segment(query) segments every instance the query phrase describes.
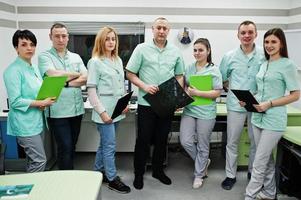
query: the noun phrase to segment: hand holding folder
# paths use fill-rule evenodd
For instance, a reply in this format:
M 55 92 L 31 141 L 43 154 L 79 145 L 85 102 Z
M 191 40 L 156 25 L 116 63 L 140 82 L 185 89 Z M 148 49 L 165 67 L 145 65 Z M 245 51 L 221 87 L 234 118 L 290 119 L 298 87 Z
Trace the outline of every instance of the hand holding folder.
M 259 104 L 255 98 L 251 93 L 250 91 L 246 90 L 237 90 L 231 89 L 231 90 L 238 99 L 240 101 L 242 101 L 246 103 L 247 104 L 243 107 L 249 112 L 253 112 L 264 113 L 266 112 L 258 112 L 256 108 L 252 105 L 257 104 Z
M 147 93 L 143 98 L 149 103 L 156 114 L 161 117 L 165 117 L 173 115 L 174 111 L 178 108 L 184 107 L 192 102 L 193 102 L 193 100 L 184 90 L 178 82 L 175 77 L 173 77 L 159 85 L 159 91 L 154 94 Z
M 48 76 L 44 78 L 44 79 L 41 87 L 36 98 L 38 100 L 43 100 L 50 97 L 52 98 L 55 97 L 55 99 L 58 99 L 63 88 L 67 79 L 67 76 L 48 77 Z
M 133 91 L 129 92 L 131 93 L 128 93 L 120 98 L 117 103 L 114 110 L 112 115 L 111 118 L 112 119 L 116 118 L 117 117 L 122 114 L 123 111 L 127 106 L 133 93 Z
M 212 90 L 213 86 L 212 81 L 212 76 L 210 75 L 192 75 L 194 76 L 190 76 L 189 82 L 190 86 L 191 86 L 201 91 L 207 91 Z M 213 100 L 211 99 L 197 96 L 193 96 L 194 102 L 191 103 L 191 105 L 207 105 L 212 104 Z

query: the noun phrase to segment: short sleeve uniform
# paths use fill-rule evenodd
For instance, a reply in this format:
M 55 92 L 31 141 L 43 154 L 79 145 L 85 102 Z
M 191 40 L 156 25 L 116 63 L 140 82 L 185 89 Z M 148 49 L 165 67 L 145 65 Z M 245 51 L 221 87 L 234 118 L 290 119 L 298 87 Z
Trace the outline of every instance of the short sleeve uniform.
M 159 85 L 165 81 L 176 75 L 182 75 L 184 68 L 184 62 L 181 54 L 178 48 L 167 42 L 166 46 L 162 49 L 158 48 L 152 41 L 148 43 L 139 44 L 135 49 L 127 65 L 126 69 L 131 72 L 137 74 L 141 80 L 147 84 Z M 138 103 L 139 105 L 150 106 L 149 104 L 143 97 L 146 93 L 141 89 L 139 89 Z
M 39 61 L 39 67 L 42 77 L 44 77 L 49 69 L 64 70 L 70 72 L 79 72 L 83 74 L 87 74 L 87 70 L 83 63 L 83 62 L 79 55 L 71 52 L 67 50 L 65 55 L 63 59 L 59 56 L 54 48 L 47 51 L 40 54 L 38 59 Z M 50 112 L 47 114 L 52 118 L 61 118 L 72 117 L 80 115 L 84 113 L 84 105 L 80 87 L 68 87 L 63 89 L 57 101 L 50 107 Z
M 222 77 L 218 67 L 214 65 L 209 65 L 203 68 L 199 71 L 196 70 L 196 62 L 194 62 L 186 68 L 185 73 L 185 79 L 188 83 L 189 85 L 189 80 L 192 75 L 211 75 L 212 79 L 213 89 L 218 89 L 216 90 L 222 89 Z M 196 118 L 201 119 L 215 119 L 216 117 L 216 102 L 213 100 L 212 104 L 208 105 L 201 105 L 197 106 L 193 105 L 187 105 L 184 109 L 183 114 L 186 115 Z
M 88 74 L 87 87 L 96 87 L 97 96 L 104 107 L 109 116 L 111 116 L 113 112 L 117 102 L 119 98 L 125 94 L 124 79 L 124 72 L 122 62 L 119 56 L 117 59 L 111 60 L 107 58 L 91 58 L 88 63 Z M 92 120 L 97 123 L 103 123 L 103 122 L 98 113 L 94 109 L 92 112 Z M 117 122 L 125 117 L 125 115 L 120 115 L 112 121 Z
M 297 72 L 297 67 L 292 61 L 287 58 L 280 58 L 280 59 L 273 61 L 269 63 L 267 61 L 262 64 L 256 78 L 257 85 L 258 91 L 255 97 L 259 102 L 270 101 L 285 96 L 286 91 L 291 91 L 300 90 L 300 86 L 298 81 Z M 252 124 L 260 128 L 269 130 L 278 131 L 285 131 L 287 124 L 287 113 L 286 106 L 275 106 L 277 107 L 272 107 L 266 111 L 266 114 L 256 113 L 252 113 Z
M 235 95 L 231 91 L 231 89 L 250 90 L 253 94 L 256 90 L 256 82 L 255 77 L 259 70 L 261 64 L 264 62 L 265 58 L 262 49 L 255 47 L 253 51 L 249 56 L 245 54 L 240 47 L 227 53 L 223 58 L 221 62 L 219 67 L 222 75 L 223 81 L 229 81 L 229 87 L 230 91 L 228 92 L 226 101 L 227 105 L 227 110 L 241 112 L 247 112 L 244 108 L 239 105 L 238 100 Z

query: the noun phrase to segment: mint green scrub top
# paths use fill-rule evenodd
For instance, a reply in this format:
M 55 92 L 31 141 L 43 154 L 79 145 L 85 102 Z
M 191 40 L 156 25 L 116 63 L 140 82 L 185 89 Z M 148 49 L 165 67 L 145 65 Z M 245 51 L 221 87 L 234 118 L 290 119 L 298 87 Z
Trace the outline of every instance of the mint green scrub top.
M 247 56 L 240 47 L 229 52 L 225 54 L 221 62 L 219 67 L 224 81 L 229 81 L 229 89 L 230 89 L 228 93 L 226 102 L 227 106 L 227 110 L 231 111 L 242 112 L 246 112 L 245 108 L 241 107 L 238 102 L 238 100 L 234 94 L 230 90 L 233 89 L 245 90 L 249 90 L 253 95 L 256 90 L 256 82 L 255 77 L 259 70 L 260 66 L 265 60 L 264 54 L 262 49 L 260 49 L 255 46 L 253 52 Z
M 39 67 L 42 77 L 44 77 L 49 69 L 62 70 L 70 72 L 78 72 L 83 74 L 87 74 L 87 70 L 83 63 L 83 62 L 79 55 L 71 52 L 67 50 L 63 59 L 57 53 L 56 49 L 52 48 L 47 51 L 40 54 L 38 59 L 39 63 Z M 63 89 L 57 101 L 46 111 L 50 110 L 47 116 L 54 118 L 63 118 L 72 117 L 84 114 L 84 106 L 82 94 L 80 87 L 68 87 Z
M 256 76 L 256 79 L 258 91 L 255 97 L 260 102 L 269 101 L 277 99 L 282 97 L 286 95 L 286 91 L 291 91 L 300 90 L 300 87 L 298 79 L 297 67 L 290 59 L 286 58 L 280 58 L 280 59 L 273 61 L 268 64 L 267 60 L 261 65 L 260 70 Z M 268 130 L 277 131 L 285 131 L 287 124 L 287 111 L 286 106 L 277 106 L 267 109 L 266 114 L 256 113 L 252 113 L 252 124 L 260 128 Z
M 223 88 L 222 85 L 222 76 L 220 72 L 218 67 L 214 65 L 208 65 L 204 67 L 199 71 L 196 70 L 196 62 L 194 62 L 186 68 L 185 73 L 185 80 L 189 83 L 190 76 L 195 75 L 211 75 L 212 77 L 213 89 L 216 90 L 220 90 Z M 196 118 L 201 119 L 205 119 L 207 120 L 216 118 L 216 103 L 214 98 L 211 105 L 201 105 L 197 106 L 193 105 L 187 105 L 184 109 L 183 114 L 186 115 Z
M 28 63 L 18 56 L 15 61 L 9 65 L 7 69 L 4 72 L 3 76 L 9 100 L 9 109 L 7 125 L 7 129 L 8 135 L 23 137 L 33 136 L 40 134 L 43 130 L 43 112 L 35 107 L 30 107 L 30 104 L 35 100 L 39 90 L 42 83 L 42 78 L 39 71 L 37 67 Z
M 159 85 L 165 81 L 176 75 L 182 75 L 184 68 L 184 62 L 181 54 L 178 48 L 168 42 L 163 49 L 158 48 L 153 41 L 149 41 L 151 42 L 139 44 L 135 49 L 127 65 L 126 70 L 138 75 L 141 80 L 146 84 Z M 150 106 L 149 104 L 143 97 L 146 93 L 141 89 L 139 87 L 138 102 L 139 105 Z
M 113 61 L 107 58 L 91 58 L 88 63 L 88 74 L 87 87 L 96 87 L 97 97 L 98 95 L 99 100 L 103 105 L 105 109 L 109 116 L 112 115 L 115 107 L 119 98 L 125 94 L 124 77 L 124 73 L 122 61 L 119 57 L 113 60 Z M 99 114 L 93 109 L 92 114 L 92 121 L 99 123 L 104 123 L 101 118 Z M 119 121 L 126 116 L 123 114 L 114 119 L 113 122 Z

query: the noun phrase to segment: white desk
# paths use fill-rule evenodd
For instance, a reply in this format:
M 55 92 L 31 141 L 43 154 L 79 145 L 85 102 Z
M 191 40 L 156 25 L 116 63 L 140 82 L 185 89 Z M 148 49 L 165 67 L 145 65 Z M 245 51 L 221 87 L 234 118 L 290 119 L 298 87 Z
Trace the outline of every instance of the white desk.
M 8 112 L 0 112 L 0 118 L 5 118 L 5 120 L 8 116 Z
M 63 171 L 50 171 L 34 173 L 7 175 L 0 176 L 0 185 L 13 185 L 34 184 L 34 185 L 27 199 L 34 200 L 66 200 L 70 199 L 75 200 L 97 200 L 101 199 L 101 193 L 102 173 L 93 171 L 67 170 Z
M 85 113 L 82 120 L 80 133 L 76 147 L 76 152 L 96 152 L 97 148 L 98 148 L 100 139 L 99 138 L 99 134 L 97 130 L 96 124 L 91 120 L 92 116 L 92 107 L 88 101 L 85 104 Z M 136 122 L 135 118 L 137 105 L 130 105 L 130 111 L 126 114 L 126 118 L 120 121 L 116 134 L 116 152 L 134 152 L 134 149 L 136 137 Z

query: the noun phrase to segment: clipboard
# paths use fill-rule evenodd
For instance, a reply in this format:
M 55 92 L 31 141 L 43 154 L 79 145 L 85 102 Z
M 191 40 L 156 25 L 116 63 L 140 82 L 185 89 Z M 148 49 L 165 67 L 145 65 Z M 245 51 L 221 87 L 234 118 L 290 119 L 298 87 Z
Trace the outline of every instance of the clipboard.
M 49 97 L 56 97 L 56 99 L 58 99 L 63 88 L 67 79 L 67 76 L 48 76 L 44 78 L 44 79 L 41 87 L 36 98 L 38 100 L 43 100 Z
M 249 90 L 237 90 L 231 89 L 231 90 L 238 99 L 240 101 L 242 101 L 246 103 L 247 104 L 243 107 L 249 112 L 253 112 L 262 113 L 266 113 L 264 112 L 258 112 L 254 106 L 252 105 L 255 104 L 259 104 L 258 102 Z
M 115 107 L 113 113 L 111 117 L 111 119 L 113 119 L 117 117 L 122 114 L 122 112 L 127 106 L 133 93 L 133 91 L 132 91 L 119 98 Z
M 152 94 L 148 93 L 142 97 L 151 105 L 151 106 L 155 113 L 159 116 L 163 118 L 166 117 L 173 116 L 174 112 L 177 108 L 181 108 L 193 102 L 194 100 L 189 96 L 178 82 L 175 77 L 173 77 L 159 85 L 159 91 L 152 95 Z
M 190 86 L 192 86 L 201 91 L 207 91 L 212 90 L 213 86 L 212 80 L 212 76 L 210 75 L 192 75 L 194 76 L 190 76 L 189 81 Z M 194 102 L 191 103 L 191 105 L 208 105 L 212 104 L 213 100 L 209 98 L 206 98 L 197 96 L 193 96 Z

